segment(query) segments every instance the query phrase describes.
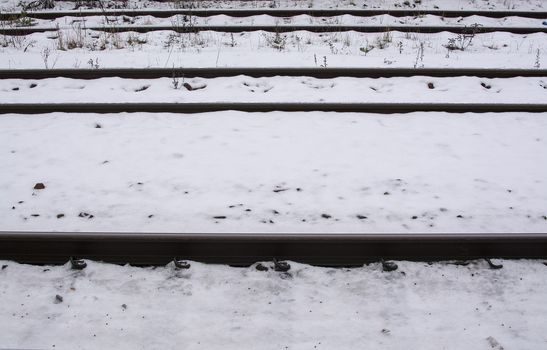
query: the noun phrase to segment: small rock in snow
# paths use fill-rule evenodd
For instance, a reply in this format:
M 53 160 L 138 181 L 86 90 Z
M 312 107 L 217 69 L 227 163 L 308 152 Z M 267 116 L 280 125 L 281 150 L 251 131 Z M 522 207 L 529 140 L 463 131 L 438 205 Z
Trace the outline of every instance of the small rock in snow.
M 85 217 L 89 218 L 87 219 L 92 219 L 94 216 L 88 213 L 84 212 L 80 212 L 78 215 L 78 217 L 84 218 Z
M 36 183 L 34 187 L 35 190 L 38 190 L 45 189 L 45 185 L 42 183 Z
M 140 87 L 134 90 L 136 92 L 140 92 L 148 89 L 149 87 L 149 85 L 145 85 L 145 86 Z
M 286 191 L 289 189 L 287 188 L 277 188 L 272 191 L 276 193 Z
M 54 303 L 57 304 L 62 303 L 63 301 L 63 297 L 57 294 L 55 297 Z

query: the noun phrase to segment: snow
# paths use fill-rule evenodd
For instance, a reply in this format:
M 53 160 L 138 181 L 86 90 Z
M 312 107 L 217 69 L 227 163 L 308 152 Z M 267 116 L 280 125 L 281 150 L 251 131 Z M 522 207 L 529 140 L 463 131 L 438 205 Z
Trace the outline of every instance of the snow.
M 299 31 L 278 35 L 261 31 L 231 34 L 206 31 L 195 34 L 177 34 L 171 31 L 161 31 L 144 34 L 95 32 L 76 27 L 61 31 L 61 35 L 54 33 L 37 33 L 22 37 L 0 36 L 0 53 L 4 58 L 0 63 L 1 69 L 48 68 L 168 67 L 221 67 L 254 66 L 263 67 L 288 66 L 319 67 L 325 64 L 329 67 L 450 67 L 505 68 L 543 68 L 547 66 L 547 33 L 523 35 L 501 32 L 477 34 L 464 51 L 457 50 L 449 51 L 446 47 L 451 39 L 457 38 L 456 34 L 446 32 L 431 34 L 392 32 L 388 35 L 381 33 L 334 32 L 324 34 Z M 69 42 L 82 48 L 68 49 Z
M 0 143 L 5 150 L 0 159 L 7 171 L 0 173 L 1 199 L 0 219 L 5 229 L 54 230 L 220 231 L 437 232 L 546 231 L 545 114 L 466 114 L 420 113 L 386 116 L 364 114 L 304 113 L 255 113 L 221 112 L 197 115 L 137 114 L 103 115 L 55 113 L 37 116 L 3 116 L 0 121 Z M 62 28 L 59 32 L 37 33 L 26 36 L 0 36 L 1 69 L 45 68 L 170 67 L 374 67 L 542 68 L 546 67 L 547 33 L 523 35 L 501 32 L 481 34 L 465 38 L 449 32 L 430 34 L 418 33 L 294 32 L 277 34 L 260 31 L 239 33 L 204 32 L 179 34 L 169 30 L 146 33 L 111 33 L 84 29 L 90 25 L 104 25 L 105 16 L 84 18 L 66 17 L 51 21 L 35 20 L 36 25 Z M 490 79 L 471 77 L 435 78 L 422 76 L 371 79 L 342 77 L 331 79 L 300 77 L 253 78 L 240 76 L 207 79 L 178 77 L 146 80 L 111 78 L 84 80 L 59 78 L 36 80 L 5 79 L 0 81 L 0 103 L 93 102 L 355 102 L 544 103 L 547 94 L 545 77 Z M 157 25 L 210 24 L 342 24 L 389 25 L 398 24 L 540 26 L 542 20 L 511 17 L 498 19 L 475 16 L 451 19 L 431 15 L 397 18 L 391 16 L 314 18 L 305 15 L 287 19 L 268 16 L 185 18 L 181 16 L 159 19 L 146 16 L 129 18 L 134 24 Z M 336 2 L 336 7 L 433 8 L 447 9 L 542 10 L 543 1 L 507 1 L 424 1 L 408 5 L 387 0 L 366 2 Z M 309 7 L 329 8 L 331 1 L 277 1 L 275 8 Z M 165 9 L 177 4 L 129 2 L 126 6 Z M 201 7 L 235 6 L 236 2 L 199 2 Z M 239 7 L 273 6 L 273 2 L 247 2 Z M 46 182 L 47 189 L 33 193 L 29 189 L 37 182 Z M 187 91 L 184 82 L 203 89 Z M 79 213 L 92 213 L 93 219 L 77 217 Z M 461 51 L 446 48 L 454 40 Z M 63 9 L 75 4 L 56 2 Z M 129 19 L 111 20 L 115 26 Z
M 547 232 L 547 162 L 547 120 L 544 114 L 509 113 L 481 114 L 414 113 L 388 116 L 350 113 L 247 113 L 227 111 L 189 115 L 136 113 L 107 115 L 55 113 L 35 116 L 5 115 L 0 118 L 0 193 L 0 221 L 4 230 L 179 232 L 319 232 Z M 37 182 L 45 183 L 45 190 L 32 190 Z M 80 213 L 92 214 L 93 218 L 79 217 Z
M 1 153 L 0 196 L 2 229 L 56 230 L 221 231 L 435 232 L 441 231 L 546 231 L 545 114 L 468 114 L 420 113 L 384 116 L 368 114 L 303 113 L 239 113 L 230 111 L 195 115 L 143 114 L 98 115 L 57 113 L 35 116 L 6 115 L 0 118 Z M 208 31 L 182 34 L 169 30 L 146 33 L 112 33 L 85 29 L 90 25 L 104 25 L 105 15 L 85 18 L 65 17 L 53 21 L 33 20 L 37 26 L 61 27 L 59 31 L 22 36 L 0 35 L 0 69 L 56 68 L 155 67 L 375 67 L 542 68 L 546 67 L 547 33 L 523 35 L 504 32 L 486 33 L 464 38 L 453 33 L 368 33 L 346 32 L 312 33 L 300 30 L 288 33 L 248 32 L 234 34 Z M 302 77 L 253 78 L 240 76 L 208 79 L 165 78 L 148 80 L 111 78 L 84 80 L 58 78 L 37 80 L 4 79 L 0 81 L 0 103 L 91 102 L 367 102 L 543 103 L 547 94 L 545 77 L 486 79 L 474 77 L 433 78 L 422 76 L 374 79 L 341 77 L 333 79 Z M 188 24 L 331 24 L 388 25 L 392 24 L 542 26 L 542 20 L 512 16 L 499 19 L 476 16 L 455 19 L 429 15 L 397 18 L 391 16 L 314 18 L 304 15 L 286 19 L 268 16 L 188 18 L 182 16 L 160 19 L 146 16 L 113 20 L 111 24 L 179 25 Z M 293 8 L 378 8 L 528 10 L 544 11 L 544 1 L 475 1 L 429 0 L 402 2 L 384 0 L 366 1 L 301 1 L 199 2 L 200 7 L 253 8 L 258 7 Z M 129 1 L 125 7 L 166 9 L 182 5 L 193 7 L 198 3 L 164 3 Z M 10 11 L 21 7 L 12 0 L 6 0 L 0 6 Z M 48 188 L 32 193 L 32 185 L 43 181 Z M 74 2 L 56 2 L 57 8 L 74 8 Z M 187 91 L 184 82 L 203 89 Z M 7 21 L 1 26 L 12 27 L 22 23 Z M 92 213 L 93 219 L 79 217 L 78 213 Z M 461 50 L 446 48 L 453 41 Z M 106 9 L 120 4 L 104 2 Z M 222 220 L 213 220 L 213 216 L 227 216 Z
M 180 8 L 232 8 L 236 9 L 247 8 L 336 8 L 403 9 L 410 9 L 415 10 L 426 9 L 467 10 L 471 8 L 486 10 L 545 10 L 545 2 L 541 0 L 490 0 L 486 1 L 468 0 L 424 0 L 418 1 L 410 0 L 406 3 L 402 0 L 339 0 L 335 1 L 329 0 L 277 0 L 273 1 L 261 0 L 227 0 L 181 1 L 163 2 L 136 0 L 121 1 L 106 0 L 102 2 L 104 8 L 128 8 L 132 9 L 155 8 L 159 9 Z M 54 9 L 75 9 L 98 8 L 97 4 L 93 7 L 89 7 L 94 3 L 71 1 L 57 1 Z M 0 9 L 7 10 L 20 9 L 22 4 L 28 4 L 31 0 L 0 0 Z
M 160 113 L 0 115 L 0 231 L 224 232 L 376 233 L 497 232 L 547 232 L 547 114 L 517 113 L 454 114 L 431 112 L 385 115 L 361 113 L 292 112 L 249 113 L 228 111 L 197 114 Z M 398 270 L 387 274 L 378 263 L 352 269 L 314 267 L 290 261 L 290 273 L 269 272 L 192 262 L 190 270 L 176 270 L 172 263 L 163 267 L 131 267 L 90 261 L 82 272 L 63 266 L 31 266 L 0 260 L 0 348 L 57 349 L 325 349 L 522 350 L 547 348 L 547 265 L 539 260 L 501 261 L 505 268 L 492 271 L 483 260 L 462 266 L 447 262 L 428 263 L 401 261 Z M 364 33 L 350 32 L 311 33 L 303 30 L 279 34 L 260 31 L 233 34 L 208 31 L 180 35 L 171 30 L 146 33 L 115 33 L 85 29 L 105 25 L 105 15 L 85 18 L 67 17 L 52 20 L 33 20 L 34 27 L 61 28 L 57 31 L 23 36 L 0 35 L 0 69 L 140 67 L 369 67 L 546 68 L 547 34 L 486 33 L 464 38 L 453 33 Z M 476 77 L 340 78 L 281 77 L 261 78 L 240 76 L 220 78 L 102 79 L 0 79 L 0 104 L 61 102 L 410 102 L 545 103 L 547 77 L 485 79 Z M 126 2 L 102 1 L 103 8 L 258 8 L 344 8 L 525 10 L 545 11 L 545 0 L 364 0 L 186 1 L 162 2 L 131 0 Z M 147 16 L 119 19 L 109 16 L 108 25 L 176 26 L 181 25 L 366 25 L 527 26 L 544 28 L 544 19 L 422 16 L 397 18 L 389 16 L 315 18 L 305 15 L 287 19 L 268 16 L 190 18 L 188 24 L 183 16 L 160 19 Z M 0 0 L 1 11 L 19 11 L 28 0 Z M 90 3 L 57 1 L 54 9 L 89 8 Z M 0 23 L 3 29 L 29 24 L 24 21 Z M 448 50 L 450 42 L 460 45 L 462 50 Z M 187 91 L 184 82 L 203 89 Z
M 289 274 L 257 271 L 254 267 L 236 268 L 219 265 L 208 265 L 192 262 L 189 270 L 175 270 L 172 264 L 156 268 L 120 266 L 88 261 L 88 267 L 82 271 L 69 270 L 69 266 L 30 266 L 4 261 L 0 262 L 0 293 L 1 344 L 4 348 L 75 349 L 239 349 L 245 348 L 262 349 L 389 349 L 460 350 L 543 349 L 547 344 L 546 267 L 540 260 L 501 261 L 505 268 L 492 271 L 484 261 L 473 261 L 467 266 L 439 263 L 398 262 L 399 270 L 390 273 L 382 272 L 380 263 L 352 269 L 319 268 L 292 262 Z
M 179 16 L 167 18 L 155 18 L 151 16 L 121 17 L 110 16 L 64 17 L 53 20 L 32 19 L 33 27 L 60 28 L 59 32 L 37 33 L 23 37 L 0 35 L 0 52 L 6 59 L 0 61 L 0 68 L 68 68 L 89 67 L 89 61 L 98 62 L 92 67 L 165 67 L 178 66 L 204 67 L 253 65 L 260 66 L 320 66 L 326 62 L 328 66 L 383 67 L 480 67 L 507 68 L 512 67 L 529 68 L 546 66 L 547 33 L 538 33 L 523 35 L 501 32 L 478 34 L 460 51 L 449 52 L 446 48 L 450 40 L 459 40 L 457 34 L 445 32 L 435 34 L 405 33 L 394 30 L 388 33 L 364 33 L 335 31 L 328 33 L 313 33 L 301 31 L 279 34 L 260 31 L 236 33 L 206 31 L 182 34 L 167 29 L 141 34 L 132 32 L 116 33 L 86 29 L 90 27 L 146 25 L 168 27 L 203 25 L 329 25 L 336 27 L 347 25 L 390 26 L 393 30 L 399 25 L 420 25 L 469 27 L 478 24 L 482 26 L 545 28 L 544 20 L 518 17 L 493 18 L 474 16 L 456 18 L 428 15 L 405 17 L 382 16 L 360 17 L 348 15 L 329 17 L 313 17 L 306 15 L 284 18 L 263 15 L 239 18 L 222 15 L 205 17 Z M 418 7 L 447 9 L 454 8 L 455 1 L 440 2 L 438 6 L 424 0 Z M 517 10 L 543 8 L 543 2 L 521 1 Z M 491 9 L 511 10 L 512 1 L 489 2 Z M 483 3 L 459 1 L 458 5 L 465 9 L 484 8 Z M 6 21 L 1 25 L 7 28 L 28 25 L 19 21 Z M 247 2 L 239 8 L 263 6 L 271 3 L 267 2 Z M 278 4 L 280 8 L 293 8 L 303 4 L 310 5 L 306 2 Z M 214 8 L 234 6 L 234 2 L 220 3 L 215 1 Z M 314 2 L 313 8 L 328 8 L 328 2 Z M 381 8 L 391 8 L 396 2 L 380 1 Z M 171 3 L 153 3 L 152 7 L 159 9 Z M 347 8 L 341 0 L 335 4 Z M 60 6 L 65 6 L 68 2 L 56 2 Z M 208 7 L 207 2 L 199 2 L 204 7 Z M 371 7 L 377 7 L 374 3 L 366 2 Z M 142 2 L 129 5 L 144 6 Z
M 273 77 L 255 78 L 244 76 L 210 79 L 196 78 L 125 79 L 119 78 L 106 78 L 91 80 L 83 80 L 63 78 L 36 80 L 8 79 L 0 80 L 0 103 L 25 103 L 29 101 L 29 93 L 33 96 L 32 103 L 91 102 L 221 102 L 355 102 L 359 103 L 376 102 L 385 102 L 414 103 L 418 102 L 475 103 L 544 103 L 547 98 L 547 77 L 525 77 L 498 79 L 489 79 L 474 77 L 435 78 L 422 76 L 403 78 L 352 78 L 344 77 L 329 79 L 319 79 L 307 77 Z M 189 91 L 182 84 L 188 84 L 195 90 Z M 57 91 L 51 95 L 49 91 Z

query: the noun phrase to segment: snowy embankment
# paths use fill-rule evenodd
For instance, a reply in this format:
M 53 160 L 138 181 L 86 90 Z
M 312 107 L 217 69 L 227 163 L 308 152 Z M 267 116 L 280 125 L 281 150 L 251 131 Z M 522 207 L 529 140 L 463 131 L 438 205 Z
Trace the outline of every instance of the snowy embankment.
M 272 77 L 254 78 L 246 76 L 211 78 L 211 79 L 177 77 L 154 79 L 134 79 L 106 78 L 91 80 L 56 78 L 37 80 L 8 79 L 0 80 L 0 103 L 82 103 L 86 102 L 105 103 L 138 102 L 310 102 L 350 102 L 361 103 L 378 102 L 421 103 L 544 103 L 547 98 L 547 77 L 525 77 L 498 79 L 489 79 L 474 77 L 461 77 L 439 78 L 420 76 L 404 78 L 354 78 L 344 77 L 329 79 L 319 79 L 308 77 Z
M 491 0 L 487 1 L 465 0 L 358 0 L 275 0 L 269 1 L 257 0 L 228 0 L 170 1 L 114 0 L 105 0 L 100 3 L 92 1 L 87 2 L 77 1 L 55 1 L 55 10 L 66 9 L 106 8 L 124 8 L 137 9 L 150 8 L 161 9 L 184 8 L 232 8 L 236 9 L 249 8 L 332 8 L 351 9 L 359 8 L 372 9 L 407 9 L 411 10 L 430 9 L 461 10 L 477 9 L 486 10 L 512 10 L 517 9 L 522 11 L 531 10 L 542 10 L 546 7 L 544 0 Z M 20 9 L 34 0 L 0 0 L 0 9 L 9 10 Z
M 389 273 L 382 272 L 380 263 L 353 269 L 322 268 L 293 263 L 289 273 L 261 272 L 252 267 L 240 268 L 192 263 L 190 270 L 175 270 L 172 264 L 158 268 L 140 268 L 89 262 L 84 271 L 71 271 L 67 265 L 58 267 L 21 265 L 11 262 L 0 262 L 0 293 L 2 300 L 0 304 L 0 346 L 4 348 L 69 349 L 170 349 L 174 348 L 218 350 L 235 349 L 381 349 L 466 350 L 541 349 L 547 347 L 546 322 L 547 311 L 546 266 L 540 261 L 503 261 L 504 269 L 490 270 L 484 261 L 476 261 L 466 266 L 438 263 L 398 262 L 399 270 Z
M 0 36 L 0 52 L 4 58 L 0 63 L 1 69 L 50 68 L 91 68 L 126 67 L 134 68 L 161 67 L 239 67 L 243 66 L 270 67 L 283 66 L 300 67 L 411 67 L 522 68 L 543 68 L 547 66 L 547 34 L 541 33 L 522 35 L 503 32 L 477 34 L 471 39 L 459 40 L 457 34 L 445 32 L 435 34 L 405 33 L 394 31 L 382 33 L 332 32 L 323 34 L 300 31 L 279 34 L 260 31 L 239 33 L 206 32 L 179 34 L 172 31 L 161 31 L 142 34 L 131 32 L 119 33 L 85 30 L 78 26 L 61 32 L 37 33 L 24 36 Z M 456 40 L 455 45 L 464 49 L 448 50 L 451 40 Z
M 369 114 L 303 113 L 243 113 L 230 111 L 195 115 L 137 114 L 102 115 L 58 113 L 34 116 L 8 115 L 0 118 L 0 164 L 4 165 L 0 177 L 0 221 L 4 230 L 49 230 L 86 231 L 105 230 L 167 232 L 255 231 L 264 232 L 298 231 L 303 232 L 452 232 L 547 231 L 547 137 L 547 120 L 543 114 L 508 113 L 504 114 L 469 114 L 419 113 L 383 116 Z M 46 188 L 33 190 L 35 183 L 43 183 Z

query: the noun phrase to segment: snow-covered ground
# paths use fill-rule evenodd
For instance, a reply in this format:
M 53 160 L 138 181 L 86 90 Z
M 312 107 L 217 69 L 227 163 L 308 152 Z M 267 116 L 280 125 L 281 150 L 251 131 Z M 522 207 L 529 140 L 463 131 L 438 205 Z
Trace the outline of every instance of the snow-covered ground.
M 28 36 L 0 35 L 0 52 L 5 58 L 0 61 L 0 68 L 107 67 L 236 66 L 253 64 L 257 66 L 335 66 L 458 67 L 514 67 L 529 68 L 546 66 L 547 33 L 521 35 L 502 32 L 478 34 L 471 38 L 448 32 L 435 34 L 405 33 L 394 31 L 382 33 L 360 33 L 335 30 L 329 33 L 311 33 L 305 30 L 279 34 L 260 31 L 239 33 L 230 33 L 206 31 L 183 34 L 168 30 L 139 34 L 133 32 L 115 33 L 85 29 L 91 27 L 141 25 L 171 27 L 190 27 L 196 25 L 329 25 L 335 28 L 345 25 L 386 26 L 408 25 L 463 26 L 533 27 L 546 28 L 545 19 L 535 19 L 512 16 L 503 18 L 490 18 L 479 16 L 456 18 L 428 15 L 412 17 L 395 17 L 388 15 L 361 17 L 347 15 L 331 17 L 313 17 L 306 15 L 284 18 L 263 15 L 240 18 L 222 15 L 205 17 L 185 16 L 180 15 L 169 18 L 113 16 L 66 17 L 53 20 L 23 19 L 1 22 L 2 29 L 27 26 L 53 28 L 60 28 L 59 32 L 36 33 Z M 420 3 L 400 6 L 449 9 L 458 2 L 457 8 L 471 9 L 476 8 L 511 9 L 513 4 L 510 0 L 485 2 L 442 1 L 437 5 L 425 0 Z M 294 8 L 305 3 L 305 7 L 328 8 L 328 2 L 293 1 L 275 7 Z M 522 1 L 516 10 L 543 9 L 543 1 Z M 381 0 L 377 5 L 383 8 L 397 8 L 397 2 Z M 268 5 L 268 1 L 242 3 L 239 8 Z M 172 2 L 149 4 L 147 8 L 163 8 L 174 4 Z M 234 2 L 215 2 L 214 8 L 234 6 Z M 343 1 L 337 1 L 335 6 L 346 7 Z M 68 2 L 57 2 L 57 6 L 65 6 Z M 199 6 L 210 7 L 206 2 L 200 2 Z M 463 50 L 447 50 L 451 46 Z M 362 5 L 347 2 L 353 7 Z M 371 2 L 370 7 L 378 7 Z
M 445 32 L 436 34 L 404 33 L 395 31 L 382 33 L 333 32 L 324 34 L 301 31 L 279 34 L 260 31 L 230 34 L 207 31 L 196 33 L 178 34 L 172 31 L 161 31 L 144 34 L 95 32 L 77 26 L 59 32 L 40 33 L 24 36 L 0 35 L 0 69 L 48 68 L 162 67 L 288 66 L 321 67 L 417 67 L 540 68 L 547 68 L 547 33 L 523 35 L 501 32 L 478 34 L 470 40 L 464 39 L 453 33 Z M 451 40 L 465 50 L 448 50 Z
M 420 76 L 404 78 L 349 78 L 319 79 L 307 77 L 274 77 L 254 78 L 246 76 L 204 79 L 200 78 L 123 79 L 119 78 L 105 78 L 93 80 L 83 80 L 63 78 L 36 80 L 8 79 L 0 80 L 0 103 L 28 103 L 105 102 L 115 103 L 124 102 L 315 102 L 393 102 L 406 103 L 424 102 L 471 103 L 544 103 L 547 99 L 547 78 L 525 78 L 489 79 L 474 77 L 435 78 Z M 29 102 L 29 94 L 33 96 Z
M 479 114 L 417 113 L 386 115 L 359 113 L 248 113 L 229 111 L 188 115 L 159 113 L 0 115 L 0 231 L 265 232 L 428 232 L 547 232 L 547 113 L 493 113 Z M 536 350 L 547 348 L 547 267 L 543 261 L 503 261 L 504 269 L 491 270 L 483 260 L 467 264 L 398 262 L 399 270 L 386 274 L 378 263 L 354 269 L 319 268 L 292 262 L 289 273 L 193 263 L 189 270 L 119 266 L 89 261 L 85 271 L 73 271 L 67 266 L 30 266 L 0 260 L 0 348 L 57 349 L 311 349 Z M 411 67 L 546 68 L 547 33 L 523 35 L 501 32 L 463 36 L 447 32 L 434 34 L 390 32 L 382 33 L 333 32 L 247 33 L 200 32 L 181 35 L 169 30 L 141 34 L 92 31 L 85 27 L 106 25 L 105 16 L 82 19 L 67 17 L 53 21 L 27 20 L 0 23 L 2 28 L 26 25 L 61 27 L 60 31 L 20 36 L 0 35 L 0 68 L 211 67 Z M 0 79 L 0 103 L 87 102 L 206 102 L 210 101 L 546 103 L 547 77 L 485 79 L 474 77 L 434 78 L 422 76 L 380 79 L 287 77 L 257 78 L 239 76 L 226 78 L 100 79 Z M 91 2 L 55 1 L 55 9 L 94 8 L 150 8 L 211 7 L 242 8 L 354 8 L 526 10 L 546 11 L 545 0 L 365 0 L 185 1 L 163 2 L 134 0 Z M 147 17 L 108 18 L 108 25 L 266 24 L 451 25 L 544 26 L 541 20 L 510 17 L 500 19 L 427 16 L 395 18 L 389 16 L 280 19 L 268 16 L 192 18 L 177 17 L 162 19 Z M 0 0 L 1 11 L 22 10 L 30 1 Z
M 132 8 L 136 9 L 151 8 L 230 8 L 238 9 L 245 8 L 342 8 L 353 9 L 358 8 L 379 9 L 411 9 L 415 10 L 427 9 L 464 10 L 474 9 L 489 10 L 528 10 L 545 11 L 546 5 L 543 0 L 422 0 L 293 0 L 214 0 L 180 0 L 159 2 L 143 0 L 136 0 L 120 1 L 107 0 L 103 1 L 55 1 L 55 9 L 118 8 Z M 8 10 L 20 9 L 27 6 L 33 0 L 0 0 L 0 9 Z
M 0 221 L 4 230 L 49 230 L 181 232 L 248 231 L 271 232 L 378 232 L 452 232 L 547 231 L 547 119 L 544 114 L 507 113 L 503 114 L 467 114 L 421 113 L 390 115 L 320 113 L 247 113 L 228 111 L 193 115 L 149 114 L 145 113 L 106 115 L 56 113 L 36 116 L 8 115 L 0 117 L 0 165 Z M 46 189 L 33 190 L 35 183 L 45 183 Z
M 484 231 L 547 231 L 546 143 L 547 121 L 544 114 L 469 114 L 419 113 L 384 116 L 365 114 L 309 113 L 251 113 L 223 112 L 193 115 L 143 114 L 97 115 L 56 113 L 37 116 L 4 115 L 0 120 L 1 163 L 5 171 L 0 172 L 0 219 L 3 229 L 17 230 L 198 231 L 403 232 Z M 339 32 L 317 33 L 298 31 L 288 33 L 248 32 L 235 34 L 209 31 L 181 34 L 168 30 L 144 34 L 91 31 L 85 27 L 106 24 L 104 16 L 83 18 L 67 17 L 51 21 L 33 20 L 37 26 L 59 26 L 61 31 L 19 36 L 0 35 L 0 68 L 213 67 L 437 67 L 546 68 L 547 33 L 523 35 L 501 32 L 463 36 L 448 32 L 432 34 L 396 32 L 374 33 Z M 38 80 L 5 79 L 0 81 L 0 103 L 89 102 L 372 102 L 545 103 L 547 95 L 547 77 L 488 79 L 473 77 L 434 78 L 422 76 L 403 78 L 335 78 L 285 77 L 255 78 L 239 76 L 207 79 L 178 77 L 146 80 L 111 78 L 84 80 L 59 78 Z M 158 18 L 109 16 L 109 25 L 275 24 L 354 24 L 387 25 L 398 24 L 542 26 L 541 19 L 425 16 L 398 18 L 389 16 L 313 18 L 305 15 L 287 19 L 264 16 L 233 18 L 227 16 Z M 543 10 L 544 1 L 522 1 L 517 8 L 513 1 L 412 1 L 407 4 L 384 0 L 367 2 L 367 8 L 439 8 Z M 240 3 L 240 8 L 261 6 L 326 8 L 365 7 L 363 2 L 290 1 L 260 2 Z M 176 3 L 129 2 L 125 7 L 174 8 Z M 38 181 L 46 183 L 46 190 L 31 190 Z M 233 7 L 236 2 L 215 2 L 216 7 Z M 67 2 L 56 2 L 59 7 L 70 8 Z M 214 3 L 200 2 L 200 7 L 211 7 Z M 7 27 L 26 23 L 4 22 Z
M 259 272 L 254 267 L 240 268 L 192 263 L 190 270 L 175 270 L 172 265 L 156 268 L 140 268 L 89 262 L 84 271 L 73 271 L 67 266 L 29 266 L 1 260 L 0 281 L 0 347 L 23 349 L 205 349 L 209 350 L 244 349 L 352 349 L 495 350 L 509 349 L 514 350 L 543 349 L 547 347 L 547 305 L 546 266 L 540 261 L 502 261 L 504 268 L 492 271 L 484 261 L 476 261 L 467 266 L 437 263 L 398 262 L 399 270 L 390 273 L 382 272 L 380 263 L 353 269 L 318 268 L 291 262 L 292 267 L 287 275 L 273 271 Z

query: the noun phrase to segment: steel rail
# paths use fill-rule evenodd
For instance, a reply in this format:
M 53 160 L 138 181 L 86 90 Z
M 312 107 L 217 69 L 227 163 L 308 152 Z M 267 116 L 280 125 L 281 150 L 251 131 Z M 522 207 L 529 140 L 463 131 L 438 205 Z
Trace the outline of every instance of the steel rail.
M 167 25 L 155 26 L 151 25 L 149 26 L 99 26 L 81 27 L 83 29 L 113 33 L 128 32 L 132 32 L 145 33 L 157 31 L 172 31 L 180 33 L 195 33 L 203 31 L 209 31 L 231 33 L 237 33 L 259 31 L 278 33 L 282 33 L 298 31 L 306 31 L 315 33 L 342 32 L 352 31 L 364 33 L 380 33 L 390 31 L 394 31 L 431 34 L 432 33 L 449 32 L 457 34 L 474 34 L 498 32 L 506 32 L 517 34 L 547 33 L 547 26 L 539 27 L 484 26 L 473 27 L 459 26 L 423 26 L 415 25 L 371 26 L 349 25 L 259 25 L 217 25 L 165 26 Z M 47 32 L 54 32 L 64 28 L 52 27 L 17 27 L 13 28 L 0 28 L 0 34 L 16 36 Z
M 275 17 L 289 17 L 303 15 L 308 15 L 314 17 L 329 17 L 345 15 L 350 15 L 358 17 L 369 17 L 383 15 L 389 15 L 395 17 L 405 17 L 429 15 L 445 17 L 458 17 L 479 16 L 491 18 L 501 18 L 513 16 L 528 18 L 543 19 L 547 18 L 547 11 L 518 11 L 502 10 L 498 11 L 478 10 L 452 10 L 430 9 L 303 9 L 273 9 L 269 8 L 249 9 L 216 9 L 167 9 L 163 10 L 143 9 L 116 9 L 94 10 L 71 10 L 49 11 L 5 12 L 0 13 L 0 20 L 14 20 L 25 17 L 49 20 L 64 17 L 111 16 L 126 16 L 130 17 L 143 16 L 151 16 L 159 18 L 166 18 L 179 15 L 202 17 L 222 15 L 233 17 L 246 17 L 264 15 Z
M 163 265 L 175 258 L 211 263 L 247 265 L 260 261 L 270 261 L 274 258 L 328 266 L 354 266 L 381 259 L 428 261 L 487 258 L 547 258 L 547 234 L 285 234 L 252 234 L 130 233 L 0 232 L 0 259 L 30 263 L 53 264 L 66 263 L 70 257 L 98 260 L 114 263 L 146 265 Z
M 132 79 L 149 79 L 167 77 L 185 77 L 190 78 L 199 77 L 203 78 L 230 77 L 241 75 L 253 77 L 296 76 L 304 76 L 324 79 L 340 77 L 373 78 L 386 77 L 403 77 L 418 76 L 441 77 L 472 76 L 485 78 L 536 77 L 547 77 L 547 69 L 494 69 L 472 68 L 352 68 L 320 68 L 314 67 L 308 68 L 286 67 L 232 67 L 228 68 L 117 68 L 81 69 L 0 69 L 0 79 L 42 79 L 59 77 L 77 79 L 95 79 L 111 77 L 116 77 Z
M 335 112 L 353 112 L 391 114 L 396 113 L 427 112 L 467 113 L 506 112 L 518 112 L 541 113 L 547 112 L 547 104 L 509 103 L 381 103 L 283 103 L 259 102 L 253 103 L 241 102 L 198 102 L 196 103 L 44 103 L 28 104 L 24 103 L 0 104 L 0 114 L 40 114 L 56 112 L 73 113 L 130 113 L 137 112 L 160 113 L 178 113 L 185 114 L 224 111 L 232 110 L 246 112 L 270 112 L 274 111 L 297 112 L 310 112 L 314 111 Z

